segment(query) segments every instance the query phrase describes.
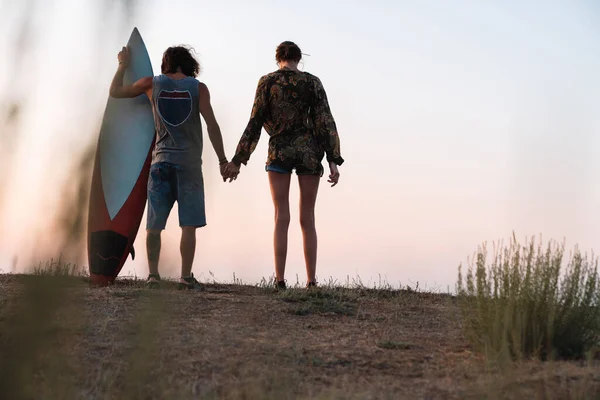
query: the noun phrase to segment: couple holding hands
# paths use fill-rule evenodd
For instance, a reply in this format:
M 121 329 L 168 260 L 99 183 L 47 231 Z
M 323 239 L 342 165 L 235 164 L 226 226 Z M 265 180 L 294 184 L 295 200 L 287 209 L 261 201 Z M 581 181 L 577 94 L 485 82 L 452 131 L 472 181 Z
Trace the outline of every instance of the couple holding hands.
M 325 171 L 321 163 L 326 156 L 330 172 L 328 182 L 333 186 L 337 185 L 340 175 L 337 167 L 344 161 L 340 154 L 340 143 L 335 122 L 330 110 L 325 90 L 318 77 L 297 68 L 303 53 L 295 43 L 287 41 L 277 47 L 275 56 L 279 69 L 261 77 L 258 83 L 250 119 L 237 146 L 234 157 L 229 162 L 225 155 L 221 132 L 212 109 L 209 90 L 206 85 L 196 79 L 199 73 L 199 64 L 187 47 L 170 47 L 163 54 L 161 75 L 144 77 L 130 85 L 123 86 L 123 78 L 129 62 L 129 50 L 124 47 L 118 56 L 119 65 L 110 89 L 110 96 L 117 98 L 136 97 L 145 93 L 151 101 L 156 129 L 156 138 L 148 184 L 147 238 L 146 243 L 149 268 L 148 285 L 153 288 L 161 284 L 158 266 L 161 244 L 161 236 L 174 202 L 178 202 L 179 224 L 182 229 L 180 248 L 182 265 L 179 289 L 202 289 L 201 284 L 193 277 L 192 268 L 196 245 L 196 229 L 206 225 L 202 163 L 203 139 L 200 115 L 205 119 L 209 138 L 219 160 L 220 171 L 224 181 L 237 179 L 242 164 L 246 165 L 259 140 L 262 128 L 270 135 L 265 169 L 268 173 L 275 214 L 274 241 L 275 285 L 277 289 L 287 289 L 284 277 L 287 252 L 288 229 L 290 224 L 289 193 L 292 170 L 296 170 L 300 191 L 300 223 L 302 229 L 308 288 L 316 285 L 317 239 L 315 223 L 315 206 L 320 180 Z

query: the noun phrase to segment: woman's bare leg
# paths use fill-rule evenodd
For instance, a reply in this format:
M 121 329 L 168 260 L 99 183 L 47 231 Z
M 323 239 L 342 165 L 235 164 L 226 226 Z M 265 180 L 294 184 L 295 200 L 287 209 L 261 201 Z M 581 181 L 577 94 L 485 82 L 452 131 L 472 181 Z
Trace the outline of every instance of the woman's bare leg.
M 315 221 L 315 207 L 319 184 L 320 180 L 320 176 L 312 175 L 302 175 L 298 177 L 300 190 L 300 222 L 303 235 L 304 254 L 305 258 L 306 268 L 308 283 L 316 282 L 317 245 L 317 235 Z
M 274 241 L 274 254 L 276 278 L 278 282 L 283 281 L 284 279 L 288 242 L 288 230 L 290 222 L 289 197 L 289 193 L 291 174 L 280 173 L 269 171 L 268 173 L 275 214 Z

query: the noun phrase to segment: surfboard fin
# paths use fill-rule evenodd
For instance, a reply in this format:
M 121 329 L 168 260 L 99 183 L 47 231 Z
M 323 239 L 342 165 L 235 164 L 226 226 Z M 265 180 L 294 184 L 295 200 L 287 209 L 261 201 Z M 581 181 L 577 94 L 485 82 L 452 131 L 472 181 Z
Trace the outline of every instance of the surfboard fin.
M 135 251 L 133 245 L 130 248 L 130 253 L 133 261 L 135 258 Z

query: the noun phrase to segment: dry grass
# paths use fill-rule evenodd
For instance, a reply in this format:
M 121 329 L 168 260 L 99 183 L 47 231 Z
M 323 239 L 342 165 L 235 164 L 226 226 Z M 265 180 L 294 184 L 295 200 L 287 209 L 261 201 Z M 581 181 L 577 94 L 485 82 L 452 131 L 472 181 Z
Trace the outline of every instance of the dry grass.
M 597 270 L 598 257 L 584 255 L 576 247 L 567 263 L 564 263 L 564 244 L 560 245 L 551 240 L 546 247 L 532 239 L 524 245 L 519 245 L 514 234 L 509 246 L 497 245 L 492 260 L 488 265 L 488 255 L 485 244 L 477 252 L 475 265 L 469 268 L 464 283 L 459 269 L 458 290 L 462 306 L 462 314 L 468 328 L 467 332 L 473 343 L 490 359 L 501 362 L 531 358 L 550 359 L 581 359 L 600 356 L 600 281 Z
M 121 280 L 112 288 L 90 289 L 82 277 L 0 275 L 0 398 L 21 399 L 116 399 L 355 399 L 506 399 L 513 398 L 576 399 L 593 398 L 600 391 L 600 364 L 520 362 L 507 371 L 490 369 L 483 358 L 475 353 L 463 335 L 455 299 L 447 295 L 394 290 L 327 288 L 314 291 L 299 289 L 278 293 L 265 287 L 219 284 L 210 284 L 203 293 L 177 292 L 173 283 L 160 290 L 148 290 L 137 280 Z

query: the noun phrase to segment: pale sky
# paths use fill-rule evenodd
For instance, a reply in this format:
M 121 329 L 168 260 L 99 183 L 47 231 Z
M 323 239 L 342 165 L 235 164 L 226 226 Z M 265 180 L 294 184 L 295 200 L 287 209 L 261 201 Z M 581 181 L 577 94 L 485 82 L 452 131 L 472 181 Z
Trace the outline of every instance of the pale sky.
M 195 47 L 203 69 L 200 78 L 210 88 L 213 106 L 224 137 L 227 156 L 231 158 L 249 116 L 258 78 L 275 69 L 274 50 L 281 41 L 294 40 L 308 56 L 302 68 L 322 78 L 339 131 L 343 158 L 340 184 L 332 189 L 323 178 L 317 203 L 319 247 L 318 280 L 360 278 L 366 283 L 382 280 L 441 290 L 453 289 L 459 263 L 466 261 L 483 241 L 508 240 L 514 229 L 519 239 L 542 234 L 544 239 L 566 240 L 567 247 L 598 251 L 600 232 L 600 51 L 600 8 L 594 0 L 538 2 L 454 0 L 443 5 L 437 1 L 308 1 L 292 3 L 269 1 L 148 1 L 127 21 L 122 9 L 110 2 L 110 11 L 103 11 L 95 1 L 57 0 L 44 3 L 33 23 L 37 36 L 26 66 L 15 76 L 9 56 L 0 60 L 0 90 L 29 95 L 18 148 L 14 155 L 1 223 L 0 268 L 8 272 L 14 254 L 37 256 L 33 233 L 48 230 L 51 209 L 59 202 L 67 164 L 91 138 L 96 138 L 118 54 L 136 25 L 147 45 L 155 73 L 159 73 L 162 53 L 168 46 L 184 43 Z M 216 158 L 205 131 L 204 163 L 208 226 L 199 230 L 194 274 L 203 281 L 211 271 L 218 280 L 230 281 L 233 274 L 251 284 L 273 274 L 272 247 L 273 212 L 265 166 L 268 137 L 264 131 L 256 151 L 234 184 L 220 182 Z M 286 277 L 289 283 L 305 279 L 298 211 L 298 190 L 295 175 L 291 191 L 292 219 Z M 162 275 L 179 276 L 177 211 L 174 207 L 163 242 Z M 15 40 L 16 6 L 3 1 L 0 29 L 0 52 L 8 55 Z M 145 216 L 135 245 L 138 257 L 124 265 L 122 275 L 146 276 Z

